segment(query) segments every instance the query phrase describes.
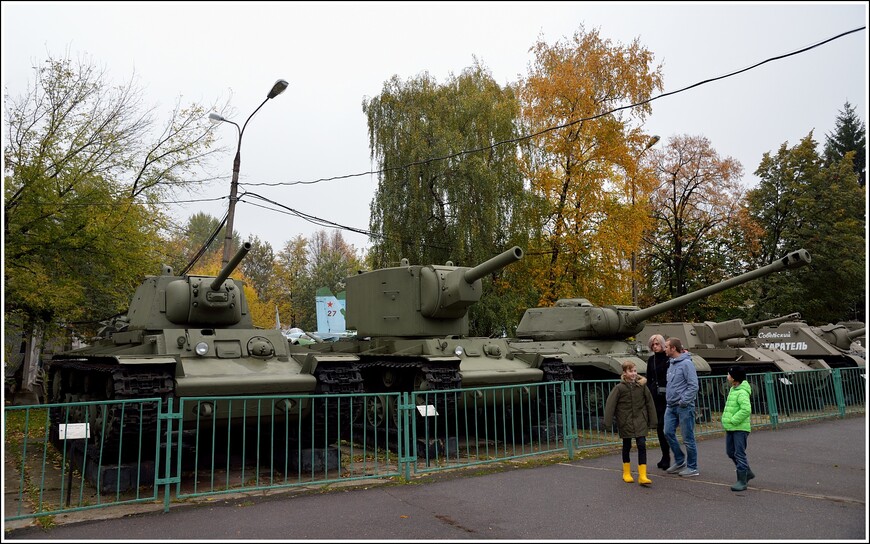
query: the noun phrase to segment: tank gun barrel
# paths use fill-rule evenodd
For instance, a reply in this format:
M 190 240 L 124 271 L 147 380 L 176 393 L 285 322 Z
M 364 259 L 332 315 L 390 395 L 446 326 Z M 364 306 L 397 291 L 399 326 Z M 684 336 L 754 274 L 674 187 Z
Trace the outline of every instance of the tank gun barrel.
M 865 335 L 866 328 L 862 328 L 849 332 L 846 336 L 851 340 L 861 337 Z
M 797 320 L 801 319 L 801 315 L 798 311 L 790 314 L 756 322 L 745 324 L 744 327 L 748 329 L 790 321 Z
M 494 257 L 464 272 L 464 281 L 470 284 L 494 272 L 499 270 L 516 261 L 520 260 L 523 256 L 523 251 L 519 246 L 515 246 Z
M 253 245 L 249 242 L 244 242 L 232 259 L 223 268 L 210 285 L 210 289 L 213 291 L 218 291 L 225 281 L 233 272 L 238 265 L 251 249 Z
M 770 264 L 735 277 L 644 309 L 629 313 L 626 317 L 626 322 L 632 325 L 636 325 L 650 318 L 683 306 L 695 301 L 750 281 L 785 269 L 796 268 L 809 264 L 811 260 L 809 252 L 804 249 L 799 249 L 779 258 Z

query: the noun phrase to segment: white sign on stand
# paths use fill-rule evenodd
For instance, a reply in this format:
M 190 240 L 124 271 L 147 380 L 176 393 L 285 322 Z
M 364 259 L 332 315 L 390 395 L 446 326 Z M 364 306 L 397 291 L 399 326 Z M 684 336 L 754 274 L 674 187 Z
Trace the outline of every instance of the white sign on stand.
M 418 405 L 416 407 L 421 415 L 421 416 L 425 417 L 432 416 L 437 416 L 438 414 L 434 405 Z
M 74 423 L 70 424 L 59 424 L 59 440 L 90 438 L 89 423 Z

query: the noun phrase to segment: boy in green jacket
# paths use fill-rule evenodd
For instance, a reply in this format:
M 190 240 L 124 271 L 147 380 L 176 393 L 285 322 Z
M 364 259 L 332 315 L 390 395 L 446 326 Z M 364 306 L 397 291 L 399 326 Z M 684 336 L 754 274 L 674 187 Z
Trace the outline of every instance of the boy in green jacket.
M 748 481 L 756 477 L 749 467 L 746 451 L 749 434 L 751 430 L 751 404 L 750 399 L 752 391 L 751 385 L 746 380 L 746 372 L 743 367 L 736 365 L 729 368 L 727 378 L 730 388 L 721 419 L 723 427 L 726 432 L 726 454 L 736 465 L 737 482 L 731 487 L 732 491 L 746 491 Z

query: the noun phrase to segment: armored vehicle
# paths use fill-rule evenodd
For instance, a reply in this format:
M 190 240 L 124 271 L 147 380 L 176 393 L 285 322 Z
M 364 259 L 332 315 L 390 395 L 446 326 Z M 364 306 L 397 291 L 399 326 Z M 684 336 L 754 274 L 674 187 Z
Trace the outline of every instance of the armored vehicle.
M 765 326 L 758 331 L 758 339 L 762 346 L 780 349 L 816 368 L 844 368 L 865 367 L 865 360 L 851 353 L 852 345 L 856 340 L 865 336 L 865 328 L 851 329 L 844 324 L 830 324 L 818 327 L 809 325 L 803 321 L 788 321 L 774 326 Z
M 848 403 L 863 403 L 865 396 L 866 380 L 863 375 L 866 369 L 866 363 L 861 346 L 854 341 L 865 336 L 865 328 L 851 329 L 844 324 L 828 324 L 820 327 L 812 326 L 803 321 L 788 321 L 775 326 L 762 327 L 758 333 L 758 341 L 764 347 L 780 349 L 816 369 L 849 369 L 843 375 L 843 387 Z
M 321 442 L 328 441 L 325 411 L 314 407 L 312 399 L 295 396 L 319 393 L 361 391 L 362 383 L 358 370 L 351 365 L 310 360 L 305 367 L 289 356 L 287 339 L 279 331 L 254 327 L 242 283 L 229 277 L 252 246 L 247 242 L 217 276 L 174 276 L 171 267 L 164 265 L 160 276 L 147 276 L 135 292 L 126 316 L 109 328 L 104 337 L 89 346 L 56 355 L 46 362 L 48 403 L 158 398 L 165 404 L 167 399 L 183 400 L 201 398 L 184 404 L 183 421 L 194 423 L 199 416 L 207 416 L 207 425 L 257 418 L 259 414 L 277 414 L 279 418 L 305 425 L 303 436 Z M 144 403 L 140 406 L 124 403 L 52 410 L 54 439 L 61 424 L 90 423 L 91 440 L 113 456 L 123 441 L 125 453 L 139 454 L 135 446 L 141 437 L 153 437 L 158 426 L 156 403 Z M 269 406 L 248 402 L 217 402 L 222 397 L 242 395 L 288 395 Z
M 728 367 L 737 364 L 745 366 L 748 373 L 777 372 L 798 372 L 810 369 L 807 365 L 783 351 L 762 346 L 756 339 L 750 336 L 750 330 L 763 326 L 799 318 L 799 312 L 767 320 L 746 324 L 740 318 L 719 322 L 706 321 L 699 323 L 686 322 L 666 323 L 647 322 L 640 336 L 649 336 L 653 334 L 661 334 L 666 338 L 674 336 L 683 340 L 683 346 L 695 356 L 703 358 L 709 365 L 711 375 L 726 375 Z
M 514 247 L 474 267 L 455 266 L 449 261 L 444 265 L 412 265 L 404 258 L 400 266 L 364 272 L 345 279 L 347 329 L 356 331 L 356 337 L 306 346 L 291 346 L 292 356 L 303 362 L 315 353 L 319 357 L 351 360 L 361 373 L 367 393 L 419 392 L 475 387 L 561 381 L 571 377 L 562 364 L 542 364 L 540 360 L 526 361 L 514 357 L 505 338 L 469 337 L 468 308 L 481 298 L 483 278 L 523 258 L 523 249 Z M 369 430 L 384 429 L 386 419 L 393 421 L 398 411 L 392 403 L 394 396 L 384 395 L 366 402 L 365 419 Z M 454 412 L 458 402 L 474 402 L 463 395 L 436 395 L 436 411 L 443 416 Z M 434 403 L 418 393 L 413 401 L 417 405 Z M 483 404 L 492 399 L 478 398 Z
M 716 322 L 707 321 L 698 323 L 685 322 L 671 323 L 647 323 L 643 332 L 647 335 L 661 334 L 666 338 L 673 336 L 683 339 L 683 347 L 692 353 L 693 358 L 701 357 L 709 364 L 711 376 L 727 376 L 729 367 L 737 364 L 743 366 L 749 374 L 772 372 L 777 374 L 777 379 L 774 383 L 780 409 L 786 411 L 799 407 L 797 403 L 817 403 L 818 393 L 826 384 L 829 374 L 809 372 L 812 368 L 798 359 L 781 350 L 762 346 L 749 332 L 759 327 L 800 318 L 799 312 L 748 324 L 739 319 Z M 726 380 L 704 380 L 699 394 L 704 405 L 713 411 L 721 411 L 729 389 Z M 760 390 L 761 382 L 753 380 L 754 394 L 753 399 L 757 412 L 766 410 L 766 400 Z
M 754 279 L 787 269 L 802 266 L 811 262 L 807 250 L 797 250 L 766 266 L 645 309 L 627 305 L 595 306 L 585 299 L 560 299 L 554 307 L 528 309 L 516 329 L 518 339 L 511 342 L 516 358 L 539 357 L 545 362 L 562 361 L 570 367 L 575 381 L 611 380 L 620 376 L 622 372 L 621 365 L 624 360 L 634 362 L 640 374 L 646 374 L 646 340 L 649 335 L 643 336 L 645 320 Z M 608 389 L 603 386 L 597 389 L 589 387 L 578 401 L 579 408 L 594 413 L 601 412 Z M 711 373 L 710 365 L 701 357 L 692 357 L 700 375 Z

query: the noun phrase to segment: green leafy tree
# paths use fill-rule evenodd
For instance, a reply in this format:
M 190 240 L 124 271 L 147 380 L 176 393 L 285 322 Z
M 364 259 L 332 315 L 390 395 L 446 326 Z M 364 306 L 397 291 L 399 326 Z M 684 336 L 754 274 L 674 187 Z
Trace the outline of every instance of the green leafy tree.
M 368 121 L 371 155 L 382 171 L 372 203 L 370 229 L 378 235 L 369 253 L 373 267 L 397 266 L 403 257 L 413 264 L 443 264 L 449 260 L 458 266 L 475 265 L 514 245 L 524 245 L 526 227 L 522 226 L 527 202 L 514 146 L 492 144 L 515 138 L 519 107 L 513 88 L 499 86 L 486 68 L 477 62 L 457 76 L 452 74 L 441 85 L 425 72 L 405 82 L 395 76 L 386 82 L 380 95 L 362 102 Z M 470 309 L 471 334 L 486 335 L 503 330 L 507 317 L 499 307 L 501 291 L 495 291 L 492 280 L 503 276 L 496 274 L 485 280 L 482 301 Z
M 850 154 L 827 166 L 817 150 L 812 131 L 793 148 L 783 143 L 776 154 L 765 153 L 755 174 L 762 180 L 759 185 L 748 193 L 748 208 L 755 221 L 765 229 L 757 259 L 760 264 L 766 264 L 791 250 L 805 247 L 812 256 L 812 264 L 790 273 L 776 274 L 759 280 L 763 285 L 763 295 L 759 302 L 759 309 L 767 315 L 778 315 L 799 311 L 807 321 L 816 324 L 864 318 L 863 314 L 856 315 L 856 302 L 864 296 L 866 268 L 866 220 L 864 214 L 866 203 L 866 189 L 858 184 Z
M 34 85 L 22 96 L 5 96 L 4 195 L 4 251 L 5 313 L 19 316 L 27 329 L 48 328 L 55 324 L 99 320 L 125 309 L 141 275 L 157 270 L 160 261 L 159 230 L 166 224 L 158 200 L 190 187 L 193 171 L 204 165 L 212 149 L 211 127 L 204 119 L 205 109 L 195 104 L 185 108 L 176 105 L 160 127 L 153 110 L 143 111 L 140 93 L 132 82 L 116 86 L 90 63 L 51 58 L 35 68 Z
M 826 135 L 824 154 L 825 165 L 828 166 L 846 157 L 848 153 L 852 152 L 853 168 L 858 177 L 858 183 L 863 187 L 866 183 L 866 124 L 858 118 L 856 112 L 849 102 L 846 102 L 843 109 L 837 117 L 834 133 Z
M 296 327 L 303 328 L 303 319 L 310 320 L 310 311 L 313 315 L 314 309 L 306 307 L 303 300 L 303 287 L 306 283 L 308 263 L 308 241 L 304 236 L 298 235 L 292 239 L 286 242 L 282 250 L 278 252 L 274 263 L 272 279 L 270 283 L 270 299 L 277 305 L 281 320 L 282 327 Z M 305 321 L 309 326 L 311 321 Z
M 550 45 L 540 41 L 531 48 L 534 58 L 528 75 L 521 84 L 522 120 L 526 132 L 539 135 L 527 141 L 521 154 L 538 215 L 531 221 L 534 239 L 531 244 L 528 276 L 540 292 L 540 304 L 547 305 L 560 298 L 582 296 L 601 304 L 630 300 L 630 254 L 639 248 L 643 231 L 648 221 L 642 210 L 642 197 L 652 189 L 654 178 L 648 169 L 640 168 L 641 155 L 650 138 L 640 128 L 652 110 L 648 101 L 655 90 L 662 88 L 661 67 L 652 67 L 653 55 L 635 39 L 630 45 L 615 44 L 601 37 L 597 30 L 586 31 L 582 26 L 570 39 Z M 643 105 L 612 113 L 608 112 L 636 103 Z

